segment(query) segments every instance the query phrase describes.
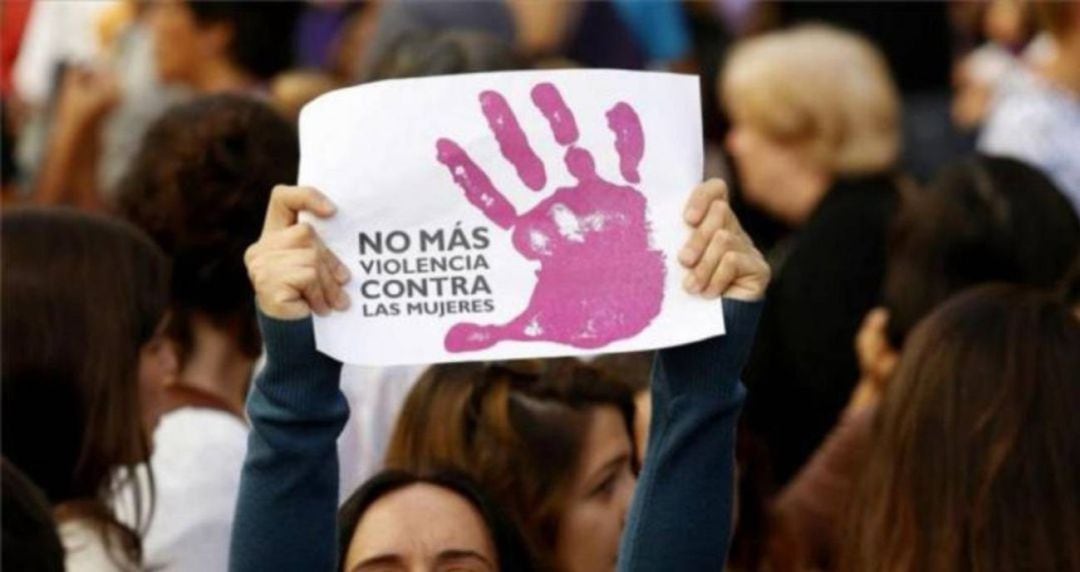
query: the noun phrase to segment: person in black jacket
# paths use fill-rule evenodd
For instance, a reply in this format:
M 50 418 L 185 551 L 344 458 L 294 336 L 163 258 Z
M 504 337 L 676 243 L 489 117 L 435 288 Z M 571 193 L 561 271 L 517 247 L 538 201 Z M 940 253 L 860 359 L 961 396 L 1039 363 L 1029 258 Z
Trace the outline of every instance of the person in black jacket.
M 721 93 L 733 126 L 726 143 L 735 160 L 747 200 L 798 230 L 772 259 L 778 275 L 771 287 L 756 346 L 746 371 L 749 392 L 746 421 L 751 431 L 766 442 L 775 477 L 782 483 L 797 470 L 833 426 L 859 374 L 852 343 L 864 314 L 877 303 L 884 269 L 886 229 L 896 204 L 898 179 L 893 172 L 900 152 L 899 96 L 883 57 L 868 41 L 852 33 L 818 25 L 767 34 L 736 46 L 722 74 Z

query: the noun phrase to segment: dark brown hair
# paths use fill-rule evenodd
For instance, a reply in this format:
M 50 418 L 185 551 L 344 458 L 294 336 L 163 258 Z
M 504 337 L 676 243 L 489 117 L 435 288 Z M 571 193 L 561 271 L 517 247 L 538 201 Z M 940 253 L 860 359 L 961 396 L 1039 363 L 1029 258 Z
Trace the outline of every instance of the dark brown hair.
M 367 510 L 377 501 L 388 494 L 415 484 L 428 484 L 447 490 L 467 501 L 480 515 L 495 545 L 500 570 L 507 572 L 532 572 L 533 566 L 526 546 L 520 532 L 498 506 L 467 476 L 459 472 L 441 471 L 426 475 L 394 470 L 385 470 L 370 478 L 348 498 L 339 510 L 338 519 L 339 564 L 344 565 L 350 544 L 360 522 Z
M 200 26 L 227 25 L 231 32 L 228 50 L 229 60 L 241 69 L 261 80 L 267 80 L 287 69 L 292 64 L 294 44 L 293 39 L 297 20 L 304 5 L 296 0 L 276 1 L 255 1 L 251 0 L 215 1 L 188 0 L 185 5 L 190 9 L 195 20 Z
M 173 260 L 171 335 L 185 355 L 192 349 L 191 319 L 196 315 L 207 317 L 218 328 L 229 333 L 244 354 L 254 360 L 261 352 L 261 339 L 255 318 L 254 295 L 243 261 L 244 250 L 258 239 L 273 185 L 296 179 L 299 153 L 297 135 L 293 127 L 266 104 L 237 94 L 208 96 L 171 109 L 150 128 L 130 170 L 120 184 L 118 207 L 125 217 L 147 232 Z
M 888 333 L 893 347 L 901 348 L 906 337 L 915 324 L 951 295 L 977 284 L 997 281 L 1051 288 L 1064 278 L 1071 264 L 1080 254 L 1080 220 L 1063 194 L 1041 171 L 1014 159 L 977 155 L 952 164 L 944 169 L 925 190 L 912 190 L 905 194 L 891 232 L 887 267 L 883 290 L 883 304 L 889 312 Z
M 0 487 L 3 511 L 2 526 L 2 550 L 0 554 L 0 565 L 3 569 L 33 572 L 64 572 L 64 550 L 58 534 L 56 523 L 44 494 L 4 457 L 0 463 Z
M 135 505 L 135 529 L 141 528 L 144 503 L 153 501 L 142 497 L 136 478 L 136 467 L 149 457 L 149 442 L 142 421 L 137 375 L 140 348 L 153 338 L 167 311 L 168 263 L 159 249 L 138 230 L 119 221 L 63 210 L 16 209 L 2 215 L 2 376 L 3 398 L 2 430 L 4 455 L 44 491 L 50 502 L 68 514 L 88 518 L 98 525 L 107 545 L 118 539 L 125 554 L 137 563 L 141 552 L 137 533 L 115 519 L 111 501 L 117 487 L 131 488 Z
M 1065 40 L 1076 24 L 1078 7 L 1076 2 L 1064 0 L 1062 1 L 1044 1 L 1032 2 L 1038 22 L 1042 29 L 1046 30 L 1058 40 Z
M 885 395 L 872 432 L 871 446 L 857 488 L 843 544 L 844 570 L 944 572 L 965 571 L 1080 570 L 1080 364 L 1080 321 L 1059 297 L 1014 286 L 989 285 L 962 294 L 943 305 L 915 329 Z
M 449 469 L 468 474 L 505 510 L 523 532 L 541 571 L 553 569 L 554 548 L 560 521 L 579 462 L 591 414 L 597 407 L 614 406 L 623 417 L 627 433 L 633 443 L 633 398 L 629 387 L 574 359 L 485 364 L 456 364 L 433 366 L 421 378 L 405 402 L 388 449 L 387 468 L 423 473 Z
M 636 393 L 650 390 L 651 374 L 656 353 L 651 351 L 643 351 L 635 352 L 604 354 L 589 362 L 591 366 L 603 372 L 610 377 L 617 379 L 627 385 Z

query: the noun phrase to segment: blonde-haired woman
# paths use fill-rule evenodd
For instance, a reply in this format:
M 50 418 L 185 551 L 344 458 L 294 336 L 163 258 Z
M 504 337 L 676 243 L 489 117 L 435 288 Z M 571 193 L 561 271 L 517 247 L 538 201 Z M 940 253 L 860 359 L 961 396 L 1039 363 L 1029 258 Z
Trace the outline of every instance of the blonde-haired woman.
M 720 94 L 733 124 L 727 140 L 746 199 L 797 230 L 785 248 L 777 278 L 770 290 L 769 301 L 746 377 L 751 390 L 746 421 L 768 446 L 775 476 L 782 484 L 801 466 L 835 422 L 859 374 L 852 344 L 862 317 L 876 304 L 884 268 L 886 230 L 897 196 L 896 166 L 900 152 L 900 102 L 884 58 L 870 42 L 855 34 L 815 24 L 762 35 L 735 45 L 722 73 Z

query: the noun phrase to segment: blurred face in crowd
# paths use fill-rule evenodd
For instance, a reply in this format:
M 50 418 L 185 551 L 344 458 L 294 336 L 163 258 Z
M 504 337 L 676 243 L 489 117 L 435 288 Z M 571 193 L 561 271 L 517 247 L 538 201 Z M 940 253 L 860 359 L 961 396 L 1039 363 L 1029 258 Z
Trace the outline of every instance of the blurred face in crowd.
M 499 565 L 493 540 L 479 512 L 467 501 L 452 491 L 431 484 L 415 484 L 385 495 L 370 506 L 358 524 L 349 547 L 343 570 L 349 572 L 496 572 Z
M 168 83 L 195 84 L 198 79 L 200 67 L 221 56 L 227 48 L 229 38 L 228 29 L 222 26 L 212 26 L 200 27 L 193 13 L 184 0 L 163 0 L 151 4 L 152 14 L 153 45 L 156 67 L 161 81 Z
M 571 488 L 569 500 L 560 524 L 557 542 L 557 560 L 562 570 L 569 572 L 594 572 L 614 569 L 617 561 L 619 542 L 636 481 L 631 464 L 632 446 L 622 414 L 614 406 L 603 406 L 595 409 L 583 444 L 581 461 L 578 474 Z
M 769 137 L 750 124 L 736 120 L 728 134 L 726 145 L 736 164 L 743 190 L 748 201 L 788 224 L 798 226 L 807 219 L 826 190 L 826 177 L 811 165 L 797 147 L 784 144 Z
M 154 338 L 140 348 L 138 364 L 138 373 L 139 395 L 144 427 L 148 435 L 152 435 L 164 411 L 165 389 L 179 375 L 179 358 L 174 344 L 161 333 L 157 333 Z

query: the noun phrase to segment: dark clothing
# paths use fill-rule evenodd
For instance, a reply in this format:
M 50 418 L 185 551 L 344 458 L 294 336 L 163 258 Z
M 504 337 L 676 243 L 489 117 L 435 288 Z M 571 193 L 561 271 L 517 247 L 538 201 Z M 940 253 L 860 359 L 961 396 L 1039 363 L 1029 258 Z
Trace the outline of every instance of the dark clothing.
M 631 506 L 620 550 L 618 570 L 645 572 L 668 570 L 723 570 L 731 529 L 734 463 L 733 454 L 735 427 L 745 391 L 737 379 L 751 347 L 762 304 L 724 300 L 726 335 L 659 351 L 652 379 L 653 414 L 647 457 Z M 260 316 L 267 352 L 267 365 L 255 382 L 247 407 L 252 423 L 232 536 L 229 568 L 233 571 L 294 570 L 339 571 L 336 521 L 338 486 L 336 439 L 349 417 L 348 405 L 339 388 L 340 363 L 316 351 L 312 320 L 280 321 Z
M 785 484 L 808 459 L 835 424 L 859 376 L 854 340 L 865 314 L 878 303 L 885 268 L 887 232 L 898 195 L 895 179 L 887 176 L 838 181 L 792 240 L 788 254 L 770 286 L 758 338 L 746 370 L 745 381 L 749 391 L 746 413 L 748 427 L 767 444 L 777 485 Z
M 951 86 L 951 67 L 953 58 L 952 39 L 947 2 L 940 0 L 917 2 L 895 1 L 853 2 L 783 0 L 775 4 L 780 24 L 785 26 L 808 23 L 826 23 L 862 34 L 882 51 L 901 92 L 906 93 L 946 90 Z

